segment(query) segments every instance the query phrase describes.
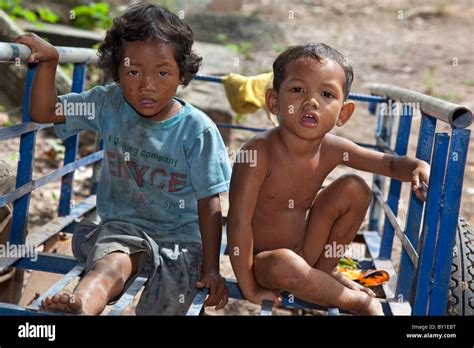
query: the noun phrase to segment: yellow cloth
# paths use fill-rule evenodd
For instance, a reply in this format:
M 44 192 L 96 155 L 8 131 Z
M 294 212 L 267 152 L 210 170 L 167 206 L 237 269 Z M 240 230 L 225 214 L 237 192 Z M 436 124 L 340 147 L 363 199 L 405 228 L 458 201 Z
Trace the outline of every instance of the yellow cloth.
M 271 87 L 273 80 L 273 73 L 271 72 L 249 77 L 248 77 L 237 74 L 232 74 L 225 76 L 222 80 L 228 100 L 234 112 L 242 114 L 252 113 L 261 108 L 266 108 L 265 101 L 265 93 L 267 89 Z

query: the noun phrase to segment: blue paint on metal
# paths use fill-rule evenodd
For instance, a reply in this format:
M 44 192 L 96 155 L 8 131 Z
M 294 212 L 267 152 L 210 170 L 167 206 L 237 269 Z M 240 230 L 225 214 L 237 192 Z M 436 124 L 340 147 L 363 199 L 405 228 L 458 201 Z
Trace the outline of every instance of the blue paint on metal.
M 424 217 L 422 234 L 419 243 L 418 253 L 420 257 L 419 260 L 415 279 L 416 293 L 414 298 L 413 311 L 414 315 L 427 315 L 429 293 L 433 286 L 432 271 L 440 212 L 439 208 L 443 198 L 443 186 L 449 142 L 449 136 L 445 133 L 441 133 L 435 135 L 435 142 L 428 190 L 426 208 Z
M 450 282 L 453 252 L 462 191 L 462 187 L 467 154 L 470 136 L 470 130 L 466 129 L 459 129 L 455 128 L 452 132 L 452 136 L 448 160 L 444 190 L 444 201 L 442 206 L 433 273 L 432 275 L 434 286 L 432 290 L 429 306 L 429 315 L 444 315 L 446 311 L 448 299 L 448 293 Z
M 33 258 L 28 258 L 24 257 L 14 264 L 14 267 L 25 269 L 36 270 L 46 272 L 50 272 L 63 274 L 67 273 L 79 263 L 74 257 L 70 256 L 53 253 L 45 253 L 41 252 L 37 254 L 37 259 Z
M 18 137 L 19 136 L 26 133 L 31 132 L 42 129 L 49 128 L 53 125 L 51 124 L 38 124 L 30 122 L 28 123 L 24 123 L 10 126 L 2 128 L 0 128 L 0 141 Z
M 58 216 L 64 216 L 69 214 L 71 209 L 71 201 L 72 195 L 74 171 L 62 177 L 61 188 L 61 193 L 59 203 Z M 86 63 L 79 64 L 75 63 L 73 74 L 72 92 L 79 93 L 83 91 L 84 87 L 86 68 Z M 64 165 L 74 162 L 76 159 L 79 140 L 79 135 L 77 134 L 66 139 L 64 143 L 65 147 L 65 152 Z
M 422 114 L 422 118 L 420 126 L 416 154 L 416 158 L 423 160 L 429 163 L 431 162 L 431 155 L 437 119 L 426 114 Z M 400 263 L 397 281 L 396 292 L 397 299 L 408 301 L 413 304 L 412 300 L 410 300 L 414 274 L 414 266 L 405 250 L 402 248 L 401 258 Z M 418 199 L 412 191 L 410 197 L 406 222 L 405 234 L 415 249 L 417 248 L 423 210 L 423 202 Z
M 53 171 L 46 175 L 35 180 L 32 180 L 24 185 L 4 195 L 0 196 L 0 207 L 4 206 L 9 203 L 31 192 L 35 189 L 45 185 L 48 183 L 53 181 L 60 177 L 72 172 L 76 169 L 83 166 L 99 161 L 103 158 L 103 151 L 101 150 L 78 160 L 70 163 Z
M 375 133 L 376 138 L 380 138 L 390 147 L 392 128 L 392 123 L 393 123 L 389 117 L 393 117 L 393 110 L 387 114 L 385 104 L 380 106 L 377 120 L 376 135 Z M 373 199 L 370 207 L 369 216 L 369 230 L 373 230 L 380 231 L 380 222 L 381 208 L 377 200 Z M 385 192 L 385 179 L 383 176 L 375 174 L 373 177 L 373 186 L 377 186 L 384 195 Z M 391 104 L 394 106 L 396 104 Z
M 20 156 L 17 169 L 16 188 L 18 188 L 29 182 L 32 178 L 34 151 L 35 153 L 35 146 L 36 132 L 29 132 L 31 133 L 26 133 L 21 136 L 19 152 Z M 10 242 L 13 244 L 23 244 L 26 236 L 26 231 L 28 223 L 28 216 L 30 197 L 29 193 L 14 201 L 13 208 L 12 225 Z M 29 101 L 32 82 L 36 71 L 36 67 L 29 67 L 27 73 L 25 92 L 23 99 L 23 114 L 22 121 L 25 123 L 32 121 L 29 114 Z
M 395 150 L 398 156 L 404 156 L 407 154 L 408 142 L 411 128 L 412 118 L 412 108 L 406 105 L 403 105 L 400 116 L 399 126 L 398 126 Z M 388 218 L 386 216 L 384 224 L 384 229 L 381 244 L 379 257 L 382 259 L 390 259 L 393 245 L 394 229 Z M 401 185 L 401 181 L 391 178 L 387 204 L 396 216 L 398 212 L 398 203 L 400 199 Z

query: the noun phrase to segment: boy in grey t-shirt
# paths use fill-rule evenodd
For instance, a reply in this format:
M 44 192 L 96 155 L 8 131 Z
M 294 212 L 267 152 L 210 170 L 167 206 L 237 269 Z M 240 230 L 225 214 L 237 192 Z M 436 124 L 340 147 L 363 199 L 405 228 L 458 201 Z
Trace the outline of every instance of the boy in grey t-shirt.
M 73 251 L 76 257 L 86 263 L 86 273 L 72 295 L 64 293 L 44 298 L 42 305 L 43 309 L 78 312 L 88 314 L 100 314 L 108 303 L 119 297 L 140 273 L 149 278 L 137 308 L 137 314 L 183 314 L 189 306 L 198 287 L 207 287 L 211 290 L 205 305 L 223 307 L 227 303 L 228 291 L 219 272 L 219 252 L 221 233 L 221 210 L 219 193 L 229 190 L 230 164 L 220 156 L 225 148 L 216 126 L 204 113 L 174 96 L 179 84 L 187 85 L 197 72 L 201 59 L 191 51 L 193 37 L 191 29 L 176 16 L 161 7 L 143 3 L 129 7 L 123 15 L 115 20 L 99 50 L 99 65 L 110 71 L 116 83 L 93 88 L 85 93 L 71 93 L 57 98 L 54 79 L 58 58 L 57 49 L 33 34 L 22 35 L 15 41 L 27 45 L 33 50 L 29 62 L 40 62 L 32 85 L 30 111 L 32 120 L 41 123 L 56 122 L 55 130 L 60 137 L 65 138 L 84 129 L 91 129 L 100 132 L 104 145 L 104 158 L 97 196 L 97 212 L 102 221 L 97 226 L 88 220 L 78 225 L 73 238 Z

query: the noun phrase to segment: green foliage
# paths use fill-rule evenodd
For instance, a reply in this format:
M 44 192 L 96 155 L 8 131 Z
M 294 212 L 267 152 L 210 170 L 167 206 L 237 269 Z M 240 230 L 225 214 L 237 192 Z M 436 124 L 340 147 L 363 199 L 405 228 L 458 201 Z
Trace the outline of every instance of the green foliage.
M 112 24 L 112 19 L 109 12 L 109 4 L 105 2 L 101 2 L 95 3 L 92 2 L 87 5 L 82 5 L 74 7 L 71 11 L 71 18 L 73 21 L 73 26 L 84 29 L 91 29 L 95 28 L 108 29 Z
M 178 12 L 178 5 L 176 1 L 177 0 L 156 0 L 155 3 L 165 8 L 169 11 L 174 13 Z
M 435 75 L 435 69 L 432 68 L 428 68 L 423 71 L 422 75 L 422 79 L 424 87 L 424 93 L 428 94 L 429 95 L 433 95 L 435 87 L 436 82 Z
M 338 265 L 338 266 L 350 269 L 356 269 L 360 268 L 360 264 L 356 261 L 350 258 L 344 257 L 343 257 L 339 260 Z
M 239 44 L 231 43 L 226 44 L 226 47 L 238 53 L 243 55 L 246 59 L 250 59 L 252 51 L 253 45 L 249 42 L 246 41 Z
M 246 119 L 247 115 L 243 114 L 237 113 L 235 119 L 236 124 L 240 125 L 244 123 Z
M 59 18 L 59 16 L 53 11 L 48 8 L 44 7 L 38 7 L 38 11 L 41 21 L 50 23 L 54 23 L 58 22 Z
M 246 59 L 250 59 L 253 47 L 251 42 L 245 41 L 244 41 L 239 44 L 231 42 L 228 41 L 228 35 L 225 33 L 219 33 L 215 36 L 215 40 L 220 43 L 224 45 L 228 48 L 238 53 L 243 55 Z
M 59 16 L 54 12 L 48 8 L 43 6 L 39 7 L 36 12 L 29 8 L 25 8 L 22 4 L 22 0 L 0 0 L 0 9 L 6 12 L 11 18 L 15 20 L 20 18 L 32 23 L 35 23 L 39 20 L 44 22 L 55 23 L 59 20 Z

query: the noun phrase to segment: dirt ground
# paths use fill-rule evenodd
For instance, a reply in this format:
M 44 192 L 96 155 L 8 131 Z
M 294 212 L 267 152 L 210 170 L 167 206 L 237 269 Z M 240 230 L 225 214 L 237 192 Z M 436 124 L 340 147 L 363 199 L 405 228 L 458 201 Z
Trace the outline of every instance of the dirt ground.
M 375 82 L 389 83 L 432 95 L 474 109 L 474 49 L 470 38 L 473 31 L 474 4 L 471 0 L 439 1 L 345 1 L 340 3 L 327 0 L 311 1 L 282 1 L 278 2 L 261 0 L 245 0 L 242 12 L 249 15 L 257 14 L 266 19 L 279 22 L 286 30 L 290 44 L 298 44 L 308 42 L 325 42 L 337 48 L 347 56 L 353 65 L 355 76 L 352 92 L 368 93 L 367 84 Z M 29 229 L 42 225 L 55 216 L 59 197 L 59 183 L 55 182 L 33 192 L 30 207 L 30 218 Z M 365 103 L 358 103 L 356 114 L 347 125 L 333 132 L 356 141 L 373 143 L 376 119 L 368 113 Z M 471 141 L 464 181 L 460 215 L 474 224 L 474 141 Z M 260 51 L 254 48 L 243 64 L 244 73 L 255 74 L 270 70 L 272 63 L 282 47 L 276 42 L 272 51 Z M 51 147 L 46 141 L 52 137 L 41 132 L 37 140 L 34 177 L 43 175 L 57 167 L 59 162 L 49 155 Z M 207 314 L 257 314 L 259 307 L 234 301 L 225 309 L 217 313 L 207 309 Z M 17 167 L 13 156 L 18 150 L 19 139 L 1 142 L 0 158 L 7 159 L 12 166 Z M 79 202 L 86 193 L 86 180 L 91 174 L 91 169 L 85 169 L 76 174 L 75 201 Z M 245 116 L 242 124 L 266 128 L 270 125 L 263 112 Z M 28 304 L 35 292 L 41 292 L 48 285 L 40 281 L 45 277 L 35 276 L 39 280 L 25 293 L 24 302 Z M 245 131 L 234 131 L 231 148 L 238 148 L 253 135 Z M 409 154 L 414 155 L 420 119 L 415 116 L 411 130 Z M 404 223 L 409 186 L 404 183 L 400 205 L 400 220 Z M 225 276 L 234 277 L 227 257 L 223 257 L 222 272 Z M 338 168 L 328 177 L 329 181 L 348 171 L 347 168 Z M 398 264 L 399 246 L 396 242 L 394 249 L 394 263 Z M 371 184 L 371 175 L 359 173 Z M 227 210 L 227 200 L 224 194 L 223 203 Z M 439 130 L 447 130 L 441 124 Z M 288 314 L 285 310 L 279 314 Z

